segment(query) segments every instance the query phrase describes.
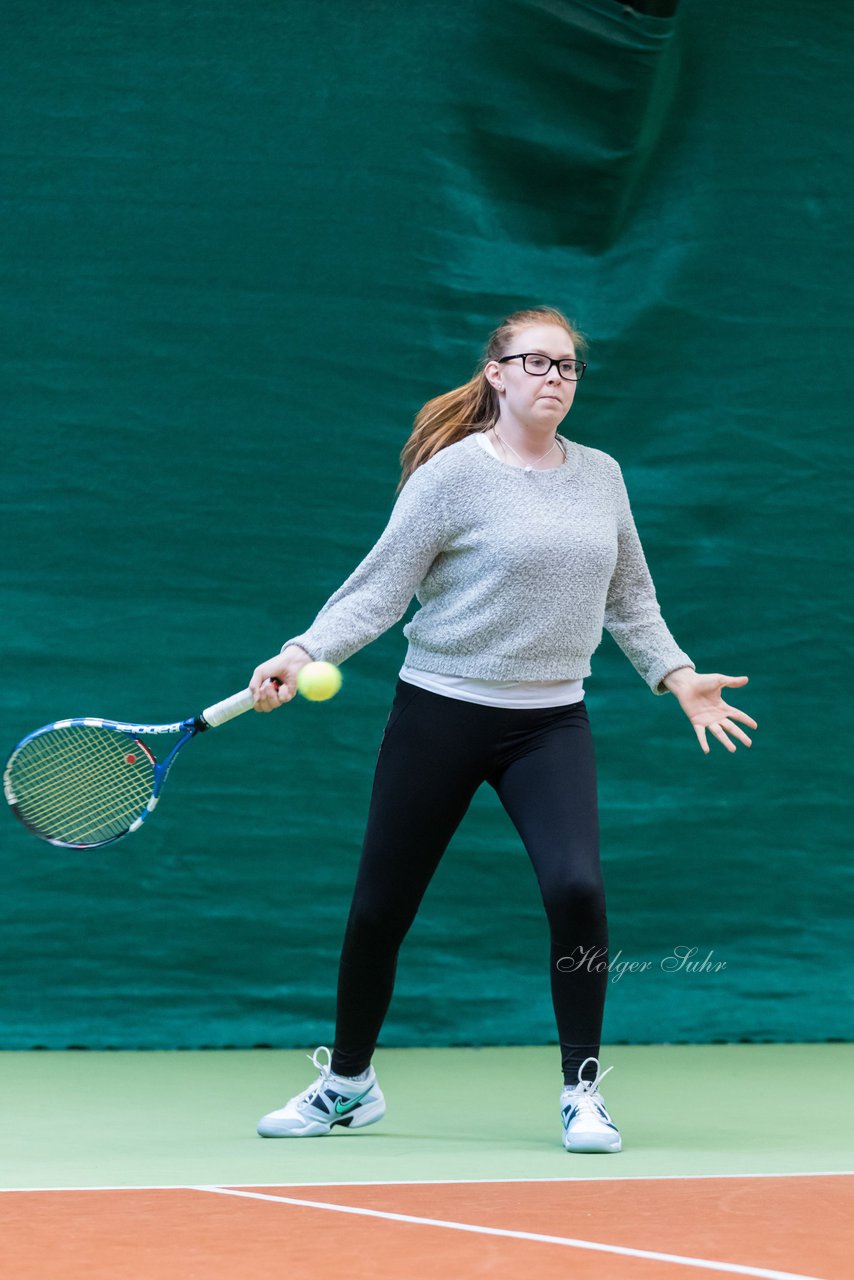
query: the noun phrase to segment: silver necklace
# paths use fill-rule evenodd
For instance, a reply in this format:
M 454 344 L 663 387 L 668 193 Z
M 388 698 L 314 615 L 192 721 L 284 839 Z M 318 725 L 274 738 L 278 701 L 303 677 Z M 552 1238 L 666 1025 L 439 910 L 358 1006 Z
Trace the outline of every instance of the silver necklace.
M 566 459 L 566 451 L 561 441 L 555 440 L 549 450 L 531 464 L 526 464 L 525 461 L 512 446 L 501 437 L 495 425 L 493 425 L 492 429 L 498 439 L 504 447 L 509 448 L 524 465 L 525 472 L 529 473 L 532 471 L 535 464 L 542 460 L 551 452 L 557 443 L 562 451 L 564 462 Z

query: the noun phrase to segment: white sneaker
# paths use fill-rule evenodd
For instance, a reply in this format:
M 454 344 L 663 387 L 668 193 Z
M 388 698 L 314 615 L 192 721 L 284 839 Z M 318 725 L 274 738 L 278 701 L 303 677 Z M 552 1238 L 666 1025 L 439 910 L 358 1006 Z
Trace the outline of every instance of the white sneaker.
M 579 1153 L 597 1153 L 620 1152 L 622 1144 L 620 1134 L 610 1117 L 598 1088 L 599 1083 L 613 1067 L 600 1074 L 598 1058 L 586 1058 L 579 1069 L 579 1084 L 573 1087 L 565 1086 L 561 1095 L 560 1106 L 564 1129 L 564 1146 L 569 1151 Z M 593 1081 L 582 1080 L 582 1071 L 588 1062 L 596 1063 L 596 1075 Z
M 380 1120 L 385 1112 L 385 1101 L 372 1066 L 365 1080 L 354 1080 L 331 1074 L 331 1052 L 326 1046 L 321 1046 L 308 1056 L 320 1073 L 318 1079 L 306 1090 L 290 1099 L 284 1107 L 263 1116 L 256 1127 L 261 1137 L 301 1137 L 329 1134 L 336 1125 L 349 1128 L 362 1127 Z M 319 1056 L 322 1052 L 327 1055 L 326 1063 L 321 1063 Z

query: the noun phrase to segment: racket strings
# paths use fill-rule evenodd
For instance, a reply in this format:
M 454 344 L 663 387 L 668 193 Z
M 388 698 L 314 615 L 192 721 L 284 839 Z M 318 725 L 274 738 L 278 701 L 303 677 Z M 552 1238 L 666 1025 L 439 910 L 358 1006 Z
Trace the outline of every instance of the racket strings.
M 33 759 L 25 761 L 26 769 L 15 770 L 13 782 L 21 815 L 27 823 L 52 838 L 74 842 L 95 843 L 124 831 L 142 810 L 150 797 L 152 772 L 147 757 L 139 749 L 132 764 L 128 763 L 128 740 L 112 731 L 88 727 L 60 730 L 31 742 Z M 45 742 L 42 738 L 57 738 L 63 740 Z
M 39 749 L 27 763 L 27 773 L 23 781 L 14 779 L 24 799 L 31 794 L 32 801 L 26 806 L 33 819 L 44 825 L 62 824 L 65 834 L 88 826 L 95 827 L 120 819 L 127 810 L 135 817 L 150 797 L 151 769 L 132 767 L 149 760 L 141 751 L 129 752 L 127 739 L 120 738 L 113 731 L 87 726 L 55 732 L 62 735 L 60 742 L 51 734 L 35 740 L 30 746 Z
M 32 739 L 22 747 L 12 764 L 9 780 L 20 817 L 31 828 L 50 839 L 73 844 L 98 844 L 124 833 L 145 808 L 153 792 L 154 775 L 152 760 L 143 747 L 125 734 L 99 725 L 58 727 Z
M 125 829 L 145 804 L 150 794 L 150 785 L 140 786 L 129 768 L 121 769 L 121 762 L 126 763 L 127 743 L 117 742 L 111 751 L 109 743 L 99 742 L 89 733 L 87 742 L 39 743 L 38 759 L 26 762 L 26 773 L 17 770 L 12 782 L 18 793 L 18 806 L 24 819 L 49 837 L 67 840 L 98 840 Z

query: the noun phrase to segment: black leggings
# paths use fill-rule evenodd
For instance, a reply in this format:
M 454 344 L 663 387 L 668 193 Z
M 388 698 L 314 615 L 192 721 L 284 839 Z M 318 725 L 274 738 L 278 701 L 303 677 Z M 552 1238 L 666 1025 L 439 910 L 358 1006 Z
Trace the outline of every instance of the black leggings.
M 520 835 L 530 857 L 540 887 L 551 934 L 550 978 L 565 1083 L 577 1084 L 579 1066 L 587 1056 L 598 1057 L 607 979 L 607 918 L 600 860 L 595 754 L 585 702 L 550 708 L 502 708 L 473 703 L 425 690 L 399 679 L 378 754 L 364 842 L 341 954 L 332 1071 L 346 1076 L 359 1074 L 369 1065 L 392 995 L 399 950 L 437 866 L 482 781 L 492 786 Z M 590 952 L 596 963 L 577 961 Z

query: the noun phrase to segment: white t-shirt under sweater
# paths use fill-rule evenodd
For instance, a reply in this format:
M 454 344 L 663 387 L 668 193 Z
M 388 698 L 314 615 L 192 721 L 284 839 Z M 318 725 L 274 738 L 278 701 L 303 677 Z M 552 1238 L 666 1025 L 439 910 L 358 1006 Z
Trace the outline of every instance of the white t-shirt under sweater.
M 610 455 L 559 436 L 568 457 L 560 466 L 528 470 L 502 461 L 482 432 L 474 432 L 437 453 L 413 472 L 400 492 L 384 532 L 371 551 L 321 609 L 310 628 L 282 645 L 298 644 L 313 658 L 339 664 L 401 619 L 414 593 L 422 607 L 402 630 L 410 644 L 399 677 L 437 692 L 487 705 L 535 707 L 569 705 L 583 698 L 583 682 L 605 626 L 655 695 L 669 692 L 660 682 L 671 670 L 695 665 L 676 642 L 664 622 L 634 522 L 620 466 Z

